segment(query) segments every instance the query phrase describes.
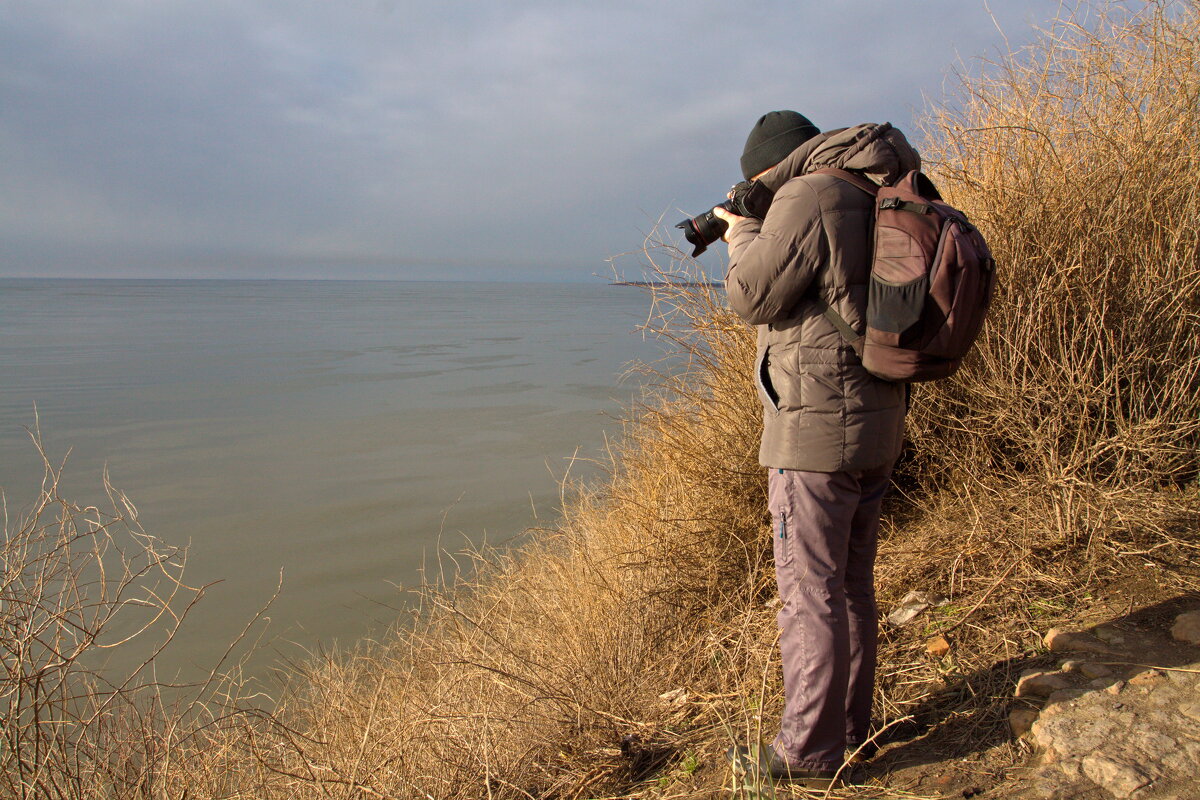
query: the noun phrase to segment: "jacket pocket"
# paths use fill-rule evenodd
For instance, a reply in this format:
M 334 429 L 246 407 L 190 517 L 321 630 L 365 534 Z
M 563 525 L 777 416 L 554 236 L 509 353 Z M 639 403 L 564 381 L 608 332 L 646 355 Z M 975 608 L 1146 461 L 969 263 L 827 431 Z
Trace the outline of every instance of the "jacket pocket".
M 774 386 L 769 372 L 770 356 L 770 347 L 766 346 L 759 356 L 755 366 L 756 384 L 760 400 L 768 410 L 778 413 L 780 398 L 778 392 Z

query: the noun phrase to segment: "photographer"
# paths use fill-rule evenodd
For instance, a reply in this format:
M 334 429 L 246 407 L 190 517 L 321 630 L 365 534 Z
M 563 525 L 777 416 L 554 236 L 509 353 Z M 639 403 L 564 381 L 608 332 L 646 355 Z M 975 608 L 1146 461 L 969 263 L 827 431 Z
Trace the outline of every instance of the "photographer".
M 919 158 L 900 132 L 887 125 L 864 125 L 822 133 L 797 111 L 773 111 L 760 118 L 750 133 L 741 160 L 743 174 L 774 194 L 763 219 L 738 216 L 719 206 L 711 213 L 728 224 L 729 266 L 725 284 L 732 309 L 759 329 L 754 379 L 764 408 L 760 463 L 769 470 L 769 498 L 777 579 L 782 605 L 778 616 L 785 696 L 781 727 L 771 747 L 759 756 L 759 767 L 774 778 L 801 780 L 817 787 L 831 782 L 850 750 L 867 757 L 877 645 L 877 623 L 873 572 L 882 499 L 901 445 L 906 404 L 905 386 L 872 377 L 825 311 L 830 306 L 856 331 L 863 331 L 872 249 L 873 199 L 867 192 L 829 174 L 812 174 L 821 168 L 844 168 L 883 186 L 920 165 Z

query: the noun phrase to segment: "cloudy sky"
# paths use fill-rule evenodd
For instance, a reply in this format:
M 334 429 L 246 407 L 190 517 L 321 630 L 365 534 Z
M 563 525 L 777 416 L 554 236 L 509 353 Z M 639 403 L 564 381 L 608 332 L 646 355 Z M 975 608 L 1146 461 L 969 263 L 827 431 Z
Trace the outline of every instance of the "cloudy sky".
M 638 247 L 661 216 L 666 226 L 711 206 L 739 176 L 738 157 L 751 124 L 768 109 L 795 108 L 824 128 L 885 119 L 910 130 L 927 102 L 954 88 L 951 70 L 1004 45 L 1020 46 L 1060 8 L 1053 0 L 969 0 L 906 0 L 574 2 L 570 0 L 343 0 L 0 0 L 0 276 L 585 279 L 610 272 L 605 260 Z

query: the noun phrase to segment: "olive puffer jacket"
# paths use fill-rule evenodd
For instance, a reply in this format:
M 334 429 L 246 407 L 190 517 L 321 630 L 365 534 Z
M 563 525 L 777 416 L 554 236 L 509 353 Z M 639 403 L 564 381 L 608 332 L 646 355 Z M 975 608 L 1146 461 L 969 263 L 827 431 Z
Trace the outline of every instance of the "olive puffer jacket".
M 826 166 L 853 170 L 883 186 L 920 165 L 919 156 L 900 132 L 888 125 L 869 124 L 827 132 L 807 141 L 759 180 L 776 193 L 764 220 L 748 219 L 734 223 L 728 234 L 730 261 L 725 285 L 731 306 L 743 319 L 759 327 L 755 378 L 765 413 L 759 461 L 766 467 L 821 472 L 871 470 L 891 465 L 900 452 L 906 408 L 906 386 L 877 379 L 865 371 L 854 351 L 824 314 L 817 298 L 829 303 L 856 331 L 864 330 L 871 252 L 874 201 L 864 191 L 831 175 L 811 173 Z

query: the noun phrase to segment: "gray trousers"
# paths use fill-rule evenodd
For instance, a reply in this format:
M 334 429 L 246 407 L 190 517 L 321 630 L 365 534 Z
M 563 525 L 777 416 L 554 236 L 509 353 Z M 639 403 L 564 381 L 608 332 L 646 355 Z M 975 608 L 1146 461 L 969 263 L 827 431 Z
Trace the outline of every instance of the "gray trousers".
M 778 617 L 786 705 L 774 749 L 794 766 L 816 769 L 837 769 L 842 764 L 845 748 L 868 739 L 876 662 L 878 627 L 873 576 L 881 504 L 891 473 L 891 466 L 876 471 L 824 473 L 770 469 L 769 500 L 772 518 L 776 573 L 782 605 Z

